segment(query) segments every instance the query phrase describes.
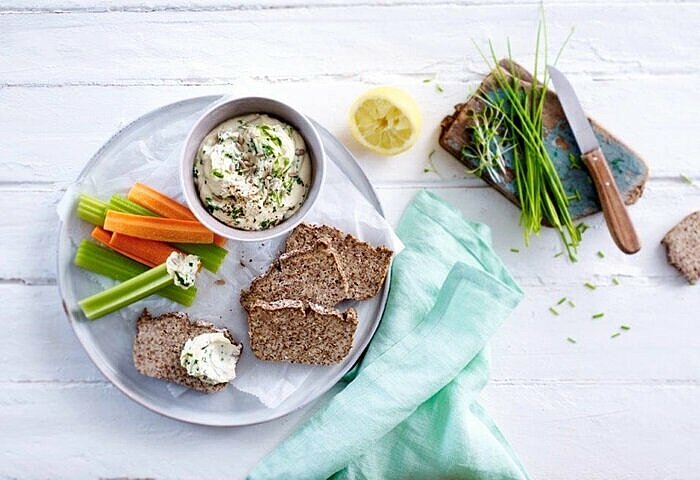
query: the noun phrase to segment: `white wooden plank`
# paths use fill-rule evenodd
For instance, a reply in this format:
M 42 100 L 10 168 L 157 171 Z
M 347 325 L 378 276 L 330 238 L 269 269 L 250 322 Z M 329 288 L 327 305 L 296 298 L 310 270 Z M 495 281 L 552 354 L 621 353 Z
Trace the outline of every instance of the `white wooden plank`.
M 423 110 L 424 126 L 418 145 L 398 157 L 386 158 L 371 154 L 356 143 L 349 134 L 346 114 L 355 97 L 371 85 L 358 82 L 337 82 L 289 83 L 240 81 L 232 85 L 210 86 L 112 87 L 8 88 L 0 90 L 0 182 L 55 182 L 66 184 L 76 177 L 87 161 L 112 134 L 141 115 L 162 105 L 188 97 L 226 93 L 234 96 L 265 95 L 286 101 L 313 117 L 337 136 L 355 153 L 368 176 L 375 184 L 414 183 L 445 185 L 484 185 L 437 145 L 441 118 L 453 111 L 452 105 L 465 100 L 474 83 L 444 83 L 444 93 L 437 92 L 433 84 L 423 84 L 421 80 L 401 77 L 390 81 L 413 94 Z M 700 185 L 700 164 L 693 153 L 700 150 L 700 120 L 693 109 L 676 109 L 671 106 L 689 103 L 687 83 L 700 81 L 700 74 L 690 79 L 683 77 L 643 77 L 636 81 L 618 80 L 594 82 L 588 77 L 575 77 L 574 82 L 590 113 L 643 156 L 649 164 L 652 177 L 669 177 L 680 183 L 680 173 L 694 177 Z M 436 149 L 433 160 L 439 175 L 426 171 L 428 154 Z M 665 105 L 669 108 L 655 108 L 653 115 L 648 114 L 650 105 Z M 663 132 L 663 142 L 657 132 Z
M 61 13 L 78 11 L 101 12 L 130 11 L 140 11 L 155 12 L 175 10 L 180 11 L 224 11 L 231 10 L 316 8 L 346 6 L 365 6 L 370 3 L 366 0 L 240 0 L 237 3 L 207 0 L 172 0 L 164 1 L 142 0 L 132 0 L 104 1 L 97 4 L 93 1 L 87 0 L 56 0 L 48 1 L 26 0 L 4 1 L 0 8 L 1 13 Z M 513 0 L 460 0 L 442 1 L 420 0 L 373 0 L 371 4 L 379 6 L 393 6 L 400 7 L 408 5 L 442 4 L 489 5 L 489 4 L 502 5 L 525 3 L 536 4 L 536 0 L 517 1 Z M 602 4 L 601 0 L 596 1 Z M 553 5 L 554 1 L 548 4 Z
M 6 434 L 0 438 L 0 448 L 3 452 L 2 476 L 28 479 L 117 477 L 179 479 L 242 478 L 260 456 L 291 430 L 301 414 L 294 414 L 277 423 L 243 428 L 220 429 L 191 426 L 162 418 L 136 405 L 110 386 L 99 384 L 1 384 L 0 389 L 0 414 Z M 635 385 L 595 385 L 532 386 L 493 384 L 484 391 L 484 403 L 533 476 L 551 479 L 631 479 L 686 478 L 700 468 L 700 457 L 691 453 L 700 429 L 700 412 L 694 406 L 700 399 L 700 390 L 697 385 L 657 386 Z
M 687 214 L 700 208 L 700 189 L 695 185 L 665 181 L 651 181 L 641 200 L 629 209 L 643 244 L 641 252 L 633 256 L 628 256 L 616 251 L 600 214 L 585 219 L 590 228 L 585 234 L 579 255 L 580 261 L 572 264 L 563 257 L 553 258 L 562 249 L 558 235 L 552 229 L 543 229 L 541 237 L 532 239 L 530 248 L 524 246 L 518 221 L 519 211 L 491 188 L 442 188 L 435 186 L 433 190 L 462 211 L 466 218 L 488 224 L 494 233 L 494 248 L 506 261 L 516 276 L 525 285 L 540 285 L 555 284 L 580 286 L 585 280 L 609 285 L 613 275 L 633 284 L 657 284 L 661 281 L 682 284 L 676 271 L 666 264 L 663 248 L 658 244 L 664 234 Z M 0 188 L 0 206 L 5 212 L 0 221 L 3 234 L 0 238 L 0 248 L 12 253 L 0 265 L 0 279 L 19 279 L 32 283 L 55 280 L 55 255 L 57 236 L 57 217 L 54 206 L 63 194 L 52 186 L 34 185 L 24 186 Z M 417 188 L 383 186 L 378 189 L 388 220 L 395 226 L 410 199 L 421 189 Z M 597 251 L 603 251 L 606 256 L 603 260 L 597 257 Z M 521 253 L 511 253 L 510 248 L 519 248 Z
M 694 440 L 700 432 L 700 410 L 694 407 L 700 399 L 698 385 L 654 387 L 631 385 L 609 386 L 598 385 L 546 386 L 510 386 L 490 385 L 484 392 L 484 403 L 515 449 L 534 478 L 565 480 L 576 478 L 592 480 L 625 479 L 669 479 L 692 478 L 700 465 L 700 456 L 692 454 Z
M 643 247 L 637 255 L 629 256 L 617 251 L 610 237 L 601 214 L 588 217 L 584 220 L 590 227 L 585 233 L 579 251 L 577 263 L 571 263 L 563 256 L 553 257 L 563 249 L 556 230 L 543 228 L 541 235 L 531 239 L 530 248 L 524 245 L 521 227 L 518 223 L 519 211 L 492 189 L 438 188 L 432 190 L 461 211 L 466 218 L 484 223 L 491 227 L 495 249 L 504 260 L 514 274 L 525 286 L 536 285 L 551 286 L 555 285 L 581 287 L 584 282 L 589 281 L 601 285 L 610 285 L 613 277 L 619 277 L 622 282 L 639 285 L 667 283 L 680 286 L 684 283 L 678 276 L 675 270 L 666 263 L 664 249 L 659 243 L 664 234 L 686 215 L 700 208 L 700 190 L 697 186 L 663 181 L 656 182 L 652 181 L 637 204 L 630 207 L 629 211 L 640 237 Z M 412 189 L 387 187 L 379 189 L 380 198 L 384 203 L 387 217 L 395 224 L 418 189 Z M 606 258 L 597 257 L 597 251 L 602 251 Z M 511 247 L 519 249 L 519 253 L 510 252 Z
M 3 15 L 0 19 L 0 42 L 6 51 L 23 52 L 19 55 L 0 57 L 0 83 L 6 85 L 29 84 L 125 84 L 161 82 L 218 82 L 241 77 L 307 79 L 311 76 L 374 79 L 390 74 L 408 73 L 422 75 L 439 73 L 448 79 L 472 78 L 482 67 L 482 61 L 469 44 L 469 37 L 485 42 L 490 36 L 502 47 L 507 33 L 512 42 L 516 57 L 533 53 L 537 5 L 511 5 L 506 16 L 501 6 L 439 4 L 434 6 L 376 7 L 367 6 L 292 10 L 280 9 L 215 12 L 159 12 L 157 18 L 148 13 L 70 13 L 59 15 Z M 700 45 L 700 39 L 694 34 L 699 5 L 685 2 L 672 8 L 656 3 L 638 9 L 635 5 L 558 5 L 548 21 L 553 45 L 560 43 L 574 24 L 578 30 L 560 64 L 567 72 L 582 72 L 599 76 L 635 74 L 697 72 L 700 62 L 695 53 Z M 338 32 L 352 32 L 352 36 L 337 37 Z M 426 28 L 441 34 L 425 36 Z
M 26 479 L 59 478 L 81 479 L 110 477 L 129 478 L 243 478 L 247 471 L 306 415 L 306 411 L 295 412 L 278 421 L 257 426 L 233 428 L 216 428 L 195 426 L 162 417 L 136 404 L 109 384 L 99 383 L 77 383 L 66 385 L 51 383 L 30 383 L 26 384 L 0 384 L 0 414 L 6 434 L 0 441 L 3 458 L 0 474 L 3 478 L 22 478 Z
M 700 381 L 700 359 L 697 354 L 700 343 L 696 334 L 700 298 L 693 288 L 672 284 L 651 286 L 627 285 L 600 288 L 591 293 L 582 286 L 570 287 L 555 285 L 527 287 L 524 301 L 505 323 L 492 342 L 493 358 L 493 378 L 498 381 L 512 381 L 526 384 L 579 381 L 594 382 L 627 382 Z M 0 370 L 0 382 L 73 381 L 106 382 L 83 352 L 64 316 L 55 286 L 0 285 L 0 296 L 5 299 L 5 330 L 7 334 L 0 356 L 0 361 L 14 368 Z M 547 310 L 565 296 L 575 302 L 575 309 L 566 304 L 556 307 L 561 315 L 555 316 Z M 606 314 L 602 319 L 592 319 L 592 315 L 599 312 Z M 632 327 L 628 332 L 620 329 L 622 324 Z M 566 337 L 575 338 L 576 344 L 567 343 Z M 618 338 L 610 338 L 614 332 L 622 332 Z M 649 358 L 658 358 L 664 361 L 649 362 Z

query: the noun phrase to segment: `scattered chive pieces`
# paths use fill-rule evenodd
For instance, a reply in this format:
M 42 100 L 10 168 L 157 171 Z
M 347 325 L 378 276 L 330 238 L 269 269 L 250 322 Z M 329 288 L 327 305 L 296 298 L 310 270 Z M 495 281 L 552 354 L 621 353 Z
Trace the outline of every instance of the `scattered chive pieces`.
M 576 200 L 580 201 L 582 198 L 580 192 L 577 190 L 575 190 L 573 194 L 567 196 L 567 198 L 569 201 Z
M 436 90 L 441 93 L 445 90 L 443 88 L 440 84 L 436 84 Z
M 570 337 L 567 337 L 566 339 L 569 343 L 576 344 L 577 342 L 574 338 Z
M 564 254 L 564 252 L 562 251 L 559 252 L 554 255 L 554 259 L 555 258 L 559 257 Z
M 510 251 L 514 253 L 519 253 L 520 251 L 519 249 L 515 248 L 510 248 Z
M 432 149 L 428 155 L 427 157 L 428 165 L 426 168 L 425 166 L 422 172 L 427 173 L 431 172 L 439 175 L 435 166 L 432 158 L 436 151 L 435 149 Z
M 604 313 L 600 312 L 593 315 L 592 316 L 593 319 L 598 319 L 604 317 Z
M 569 153 L 568 158 L 570 166 L 570 168 L 575 169 L 581 169 L 580 163 L 579 163 L 577 158 L 576 157 L 573 153 Z
M 560 305 L 564 303 L 567 299 L 566 297 L 562 297 L 558 302 L 557 305 Z
M 584 285 L 587 288 L 591 290 L 595 290 L 597 288 L 596 285 L 593 284 L 589 282 L 585 282 Z
M 551 313 L 558 316 L 559 314 L 559 313 L 554 307 L 550 307 L 549 310 Z
M 424 79 L 423 78 L 422 83 L 429 83 L 433 80 L 431 79 L 427 78 L 429 79 Z
M 582 235 L 588 228 L 590 228 L 589 225 L 583 222 L 580 222 L 576 227 Z
M 684 174 L 680 174 L 681 179 L 686 183 L 689 184 L 693 184 L 693 180 L 691 178 Z
M 612 333 L 611 338 L 615 338 L 621 335 L 619 334 L 621 333 L 617 332 L 613 334 Z
M 597 255 L 600 258 L 604 258 L 605 256 L 604 252 L 603 251 L 599 251 L 598 250 Z
M 571 300 L 568 300 L 567 302 L 571 307 L 575 307 L 575 303 Z
M 632 328 L 628 325 L 624 325 L 624 324 L 620 326 L 621 331 L 622 330 L 625 330 L 626 331 L 631 329 Z
M 620 285 L 620 281 L 615 277 L 612 278 L 612 283 L 615 285 Z

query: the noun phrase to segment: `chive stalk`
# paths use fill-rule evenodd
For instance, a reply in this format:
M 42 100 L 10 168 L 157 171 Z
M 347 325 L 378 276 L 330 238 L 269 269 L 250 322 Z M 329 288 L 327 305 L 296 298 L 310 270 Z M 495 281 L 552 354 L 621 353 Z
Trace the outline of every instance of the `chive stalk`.
M 602 312 L 594 314 L 592 316 L 593 319 L 599 319 L 603 317 L 604 317 L 604 313 Z
M 585 282 L 584 285 L 587 288 L 591 290 L 595 290 L 597 287 L 597 286 L 589 282 Z
M 487 106 L 495 111 L 507 128 L 507 139 L 512 147 L 512 164 L 516 193 L 521 209 L 520 222 L 523 228 L 524 238 L 527 246 L 532 235 L 538 235 L 544 220 L 559 232 L 569 257 L 573 262 L 581 237 L 581 232 L 574 224 L 568 208 L 570 200 L 547 150 L 543 137 L 543 111 L 549 78 L 546 67 L 548 50 L 546 25 L 543 19 L 538 24 L 535 49 L 535 64 L 532 73 L 533 78 L 526 83 L 515 69 L 509 42 L 507 66 L 500 64 L 492 44 L 489 40 L 489 57 L 476 47 L 490 69 L 498 89 L 488 95 Z M 539 57 L 544 53 L 544 67 L 541 79 Z

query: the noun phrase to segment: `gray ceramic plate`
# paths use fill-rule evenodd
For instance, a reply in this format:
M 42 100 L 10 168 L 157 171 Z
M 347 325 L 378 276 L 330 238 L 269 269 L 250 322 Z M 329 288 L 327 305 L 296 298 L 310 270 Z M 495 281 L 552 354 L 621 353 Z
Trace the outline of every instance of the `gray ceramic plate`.
M 255 396 L 245 393 L 230 395 L 217 394 L 206 396 L 190 390 L 179 396 L 173 395 L 165 382 L 145 377 L 136 371 L 131 360 L 131 345 L 135 330 L 133 318 L 125 319 L 114 315 L 94 322 L 87 321 L 77 306 L 77 301 L 95 291 L 94 281 L 71 263 L 75 248 L 76 233 L 87 238 L 91 229 L 74 215 L 68 215 L 60 225 L 58 248 L 58 284 L 65 312 L 76 335 L 89 356 L 101 372 L 118 388 L 136 402 L 158 413 L 175 419 L 198 424 L 218 426 L 239 426 L 268 421 L 285 415 L 308 404 L 330 389 L 356 362 L 370 341 L 382 315 L 388 291 L 388 280 L 381 294 L 367 302 L 365 320 L 360 322 L 352 351 L 342 364 L 331 367 L 318 367 L 306 378 L 300 388 L 275 408 L 267 408 Z M 108 184 L 113 172 L 119 168 L 118 157 L 142 138 L 151 137 L 166 128 L 182 128 L 183 140 L 190 125 L 184 120 L 202 111 L 220 97 L 210 96 L 190 99 L 165 106 L 144 115 L 115 134 L 91 159 L 76 181 L 77 192 L 88 183 L 88 177 L 99 182 L 103 179 Z M 350 152 L 324 128 L 317 125 L 330 161 L 334 162 L 379 213 L 383 214 L 379 200 L 370 183 Z

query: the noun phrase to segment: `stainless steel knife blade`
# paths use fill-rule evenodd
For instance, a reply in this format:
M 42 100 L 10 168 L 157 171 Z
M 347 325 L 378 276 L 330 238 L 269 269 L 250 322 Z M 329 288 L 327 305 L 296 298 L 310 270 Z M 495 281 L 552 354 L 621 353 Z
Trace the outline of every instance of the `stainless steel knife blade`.
M 558 97 L 582 155 L 599 148 L 599 144 L 595 136 L 590 124 L 576 95 L 572 86 L 563 74 L 558 70 L 552 66 L 547 66 Z

